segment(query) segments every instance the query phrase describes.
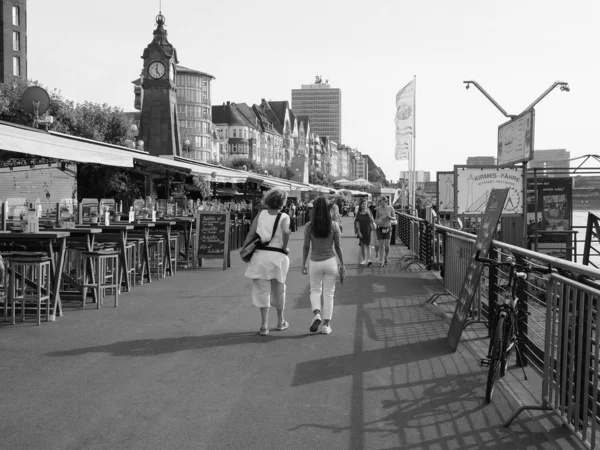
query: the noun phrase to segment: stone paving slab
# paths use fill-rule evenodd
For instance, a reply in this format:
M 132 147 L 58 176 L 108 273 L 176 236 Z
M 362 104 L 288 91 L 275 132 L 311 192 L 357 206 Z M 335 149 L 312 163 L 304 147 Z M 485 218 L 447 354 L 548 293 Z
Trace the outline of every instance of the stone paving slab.
M 244 265 L 234 251 L 231 268 L 224 272 L 214 260 L 198 271 L 179 271 L 176 276 L 136 288 L 121 297 L 119 307 L 98 309 L 65 305 L 65 316 L 39 327 L 31 324 L 0 325 L 0 419 L 0 448 L 5 449 L 520 449 L 583 448 L 552 414 L 523 414 L 509 430 L 500 426 L 518 405 L 508 390 L 502 385 L 492 405 L 484 404 L 485 372 L 476 364 L 481 354 L 470 344 L 474 337 L 466 335 L 457 352 L 452 353 L 446 341 L 447 321 L 426 301 L 442 287 L 435 273 L 424 271 L 401 271 L 395 259 L 402 256 L 404 247 L 394 246 L 391 263 L 383 268 L 358 267 L 358 247 L 353 236 L 342 239 L 349 271 L 345 284 L 337 286 L 332 335 L 309 334 L 310 315 L 308 278 L 300 272 L 302 233 L 294 233 L 290 243 L 292 268 L 288 276 L 286 317 L 291 329 L 258 337 L 259 311 L 250 305 L 250 282 L 243 277 Z M 346 231 L 351 229 L 351 219 L 344 219 Z M 275 327 L 275 311 L 271 311 L 271 327 Z

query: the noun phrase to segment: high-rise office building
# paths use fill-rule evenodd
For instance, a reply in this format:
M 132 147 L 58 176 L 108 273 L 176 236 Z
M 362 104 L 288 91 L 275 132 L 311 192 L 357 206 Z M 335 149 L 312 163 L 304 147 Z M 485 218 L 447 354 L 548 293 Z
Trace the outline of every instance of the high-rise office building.
M 27 4 L 26 0 L 2 0 L 0 8 L 0 20 L 2 43 L 0 46 L 0 82 L 4 83 L 13 77 L 27 78 L 27 31 L 26 10 Z
M 476 156 L 472 157 L 468 157 L 466 163 L 469 166 L 477 166 L 496 165 L 496 158 L 492 156 Z
M 328 80 L 323 81 L 321 77 L 317 76 L 314 84 L 302 85 L 300 89 L 292 89 L 292 109 L 295 115 L 306 115 L 310 117 L 311 131 L 322 137 L 329 137 L 333 142 L 342 143 L 342 105 L 341 90 L 337 88 L 333 88 L 328 84 Z
M 570 152 L 565 149 L 552 149 L 548 150 L 534 150 L 534 159 L 528 163 L 528 169 L 538 169 L 538 175 L 544 174 L 546 176 L 562 177 L 569 176 L 570 160 Z M 553 170 L 545 170 L 547 169 L 555 169 Z

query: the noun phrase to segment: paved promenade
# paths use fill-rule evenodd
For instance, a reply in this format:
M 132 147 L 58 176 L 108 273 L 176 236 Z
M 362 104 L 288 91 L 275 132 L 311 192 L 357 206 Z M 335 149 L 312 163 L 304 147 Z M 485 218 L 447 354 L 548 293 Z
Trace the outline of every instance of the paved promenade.
M 476 346 L 485 341 L 473 333 L 466 333 L 457 352 L 452 354 L 446 341 L 448 324 L 437 308 L 425 302 L 443 286 L 435 274 L 415 267 L 405 273 L 395 261 L 407 251 L 401 244 L 394 246 L 391 264 L 383 268 L 359 268 L 357 239 L 350 237 L 351 219 L 345 219 L 344 255 L 349 268 L 346 283 L 337 287 L 331 335 L 309 334 L 310 317 L 308 277 L 301 274 L 302 232 L 291 235 L 291 269 L 288 276 L 286 319 L 292 324 L 288 330 L 258 337 L 260 312 L 250 304 L 250 281 L 243 277 L 244 266 L 236 252 L 232 254 L 232 267 L 224 272 L 214 260 L 198 271 L 179 271 L 176 276 L 136 288 L 122 295 L 118 309 L 109 305 L 99 310 L 66 305 L 65 314 L 54 323 L 0 325 L 0 449 L 464 449 L 583 449 L 551 413 L 522 414 L 508 430 L 500 425 L 519 405 L 511 386 L 523 378 L 514 368 L 496 391 L 494 404 L 486 405 L 484 396 L 486 372 L 476 364 L 482 354 Z M 276 311 L 271 311 L 270 328 L 276 326 Z

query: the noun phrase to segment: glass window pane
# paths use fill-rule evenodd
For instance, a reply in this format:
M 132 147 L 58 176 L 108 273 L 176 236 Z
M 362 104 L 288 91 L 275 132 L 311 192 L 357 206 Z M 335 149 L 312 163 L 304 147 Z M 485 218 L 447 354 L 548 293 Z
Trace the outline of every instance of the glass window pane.
M 13 31 L 13 50 L 16 51 L 20 51 L 20 33 L 16 31 Z
M 21 75 L 20 66 L 20 58 L 18 57 L 13 57 L 13 75 L 15 76 L 19 76 Z
M 14 26 L 20 26 L 20 8 L 17 6 L 13 6 L 12 9 L 12 22 Z

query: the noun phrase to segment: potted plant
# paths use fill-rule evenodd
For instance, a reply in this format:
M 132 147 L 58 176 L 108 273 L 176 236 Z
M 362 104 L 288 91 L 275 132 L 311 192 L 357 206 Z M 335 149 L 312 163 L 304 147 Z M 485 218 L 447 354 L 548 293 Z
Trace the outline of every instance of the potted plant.
M 144 207 L 141 211 L 143 220 L 144 219 L 148 219 L 149 217 L 149 212 L 148 208 Z
M 118 213 L 114 210 L 110 210 L 109 213 L 110 220 L 113 221 L 117 222 L 120 221 L 120 214 Z
M 96 211 L 92 211 L 90 214 L 90 219 L 91 223 L 96 224 L 98 223 L 98 213 Z

